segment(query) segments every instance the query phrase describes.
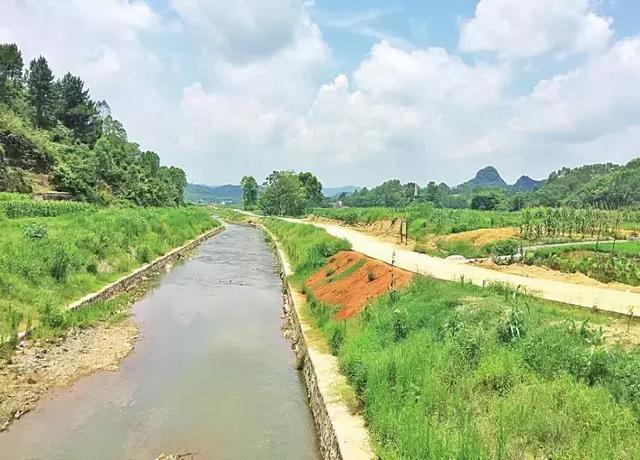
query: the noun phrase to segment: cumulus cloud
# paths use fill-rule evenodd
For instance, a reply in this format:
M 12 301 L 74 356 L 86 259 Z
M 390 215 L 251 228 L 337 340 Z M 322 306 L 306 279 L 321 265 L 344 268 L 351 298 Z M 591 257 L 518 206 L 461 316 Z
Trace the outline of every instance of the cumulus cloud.
M 606 53 L 592 57 L 582 66 L 568 73 L 557 75 L 549 79 L 540 81 L 530 94 L 518 102 L 518 113 L 513 123 L 514 128 L 525 131 L 531 135 L 550 137 L 569 142 L 578 142 L 591 141 L 613 131 L 618 131 L 640 123 L 640 87 L 637 83 L 640 79 L 640 37 L 633 37 L 616 42 Z
M 611 20 L 598 14 L 589 0 L 479 0 L 474 17 L 460 25 L 460 48 L 466 54 L 435 47 L 416 48 L 408 44 L 376 38 L 362 60 L 351 62 L 355 71 L 329 73 L 343 63 L 335 60 L 320 27 L 312 20 L 311 3 L 300 0 L 242 0 L 230 3 L 195 0 L 167 0 L 167 9 L 154 10 L 146 0 L 47 1 L 33 0 L 6 0 L 0 3 L 0 41 L 17 42 L 28 59 L 44 53 L 57 74 L 69 70 L 84 77 L 95 98 L 106 98 L 136 141 L 159 152 L 164 161 L 185 167 L 191 181 L 210 183 L 235 182 L 247 172 L 260 178 L 275 168 L 314 170 L 328 184 L 354 183 L 369 185 L 392 177 L 423 182 L 434 179 L 456 183 L 488 163 L 497 165 L 509 177 L 525 172 L 542 177 L 556 167 L 607 159 L 626 160 L 635 153 L 632 148 L 640 139 L 640 37 L 630 37 L 612 42 Z M 523 69 L 515 58 L 536 57 L 548 74 L 528 89 L 518 81 Z M 568 71 L 550 71 L 557 55 L 583 53 Z M 473 54 L 477 51 L 491 51 L 497 55 Z
M 556 52 L 561 54 L 582 52 L 604 49 L 612 36 L 611 19 L 598 15 L 595 11 L 591 0 L 518 0 L 480 0 L 476 8 L 474 17 L 461 23 L 460 48 L 465 51 L 491 51 L 508 58 L 523 58 L 542 55 L 551 52 Z
M 169 0 L 172 6 L 188 25 L 198 31 L 205 40 L 206 46 L 224 55 L 227 59 L 235 61 L 244 61 L 271 54 L 291 44 L 295 37 L 299 19 L 304 13 L 305 5 L 298 0 L 237 0 L 233 2 L 198 0 Z

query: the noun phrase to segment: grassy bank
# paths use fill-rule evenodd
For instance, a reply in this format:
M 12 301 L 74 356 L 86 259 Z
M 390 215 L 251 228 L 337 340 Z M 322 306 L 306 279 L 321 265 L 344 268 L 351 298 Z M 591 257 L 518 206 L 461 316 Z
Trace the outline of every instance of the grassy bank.
M 624 320 L 567 308 L 528 297 L 498 286 L 483 289 L 471 285 L 420 278 L 406 290 L 380 298 L 359 316 L 346 321 L 335 322 L 331 307 L 310 299 L 310 309 L 318 326 L 338 357 L 341 368 L 354 388 L 381 458 L 637 458 L 640 454 L 640 348 L 628 343 L 616 345 L 612 337 L 618 337 L 628 328 Z M 270 222 L 269 227 L 280 240 L 295 268 L 305 271 L 303 278 L 340 247 L 340 243 L 321 231 L 281 222 Z M 308 241 L 321 241 L 325 251 L 309 251 Z M 636 324 L 631 322 L 628 327 L 638 329 Z
M 10 218 L 0 213 L 0 324 L 0 342 L 14 337 L 16 330 L 37 326 L 43 329 L 58 329 L 63 326 L 61 316 L 63 307 L 89 293 L 97 290 L 123 275 L 197 236 L 205 231 L 218 225 L 210 216 L 209 209 L 187 207 L 183 208 L 122 208 L 104 209 L 92 208 L 60 214 L 53 217 L 23 218 Z M 68 204 L 60 203 L 61 207 L 68 208 Z
M 292 278 L 292 282 L 302 287 L 301 283 L 319 268 L 326 264 L 328 258 L 340 251 L 350 249 L 351 245 L 345 240 L 332 237 L 323 230 L 312 225 L 290 223 L 277 218 L 265 218 L 262 223 L 275 237 L 281 245 L 288 257 L 295 274 Z

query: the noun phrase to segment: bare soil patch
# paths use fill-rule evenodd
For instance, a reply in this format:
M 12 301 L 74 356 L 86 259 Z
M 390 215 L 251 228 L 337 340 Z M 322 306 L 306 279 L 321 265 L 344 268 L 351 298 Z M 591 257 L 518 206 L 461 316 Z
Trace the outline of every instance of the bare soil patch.
M 474 265 L 505 273 L 513 274 L 532 278 L 552 280 L 602 288 L 613 289 L 627 292 L 640 293 L 640 287 L 614 282 L 608 283 L 604 283 L 580 273 L 567 273 L 540 266 L 522 264 L 518 263 L 509 265 L 498 265 L 490 260 L 484 260 L 473 263 Z
M 504 228 L 498 228 L 480 229 L 446 235 L 438 238 L 445 241 L 463 241 L 471 244 L 476 247 L 481 247 L 487 244 L 512 238 L 517 238 L 519 235 L 519 230 L 514 227 L 508 227 Z
M 312 292 L 315 297 L 328 304 L 341 306 L 341 308 L 336 314 L 337 319 L 344 319 L 358 314 L 370 300 L 389 292 L 393 281 L 396 290 L 412 281 L 413 273 L 393 267 L 382 262 L 374 260 L 352 251 L 343 251 L 331 258 L 328 264 L 317 272 L 306 281 L 306 285 Z
M 71 331 L 64 337 L 53 343 L 24 343 L 8 358 L 0 364 L 0 431 L 7 429 L 11 422 L 34 408 L 41 397 L 51 390 L 68 387 L 81 377 L 99 370 L 116 371 L 120 362 L 132 351 L 139 329 L 127 319 L 115 324 L 104 323 L 92 328 Z

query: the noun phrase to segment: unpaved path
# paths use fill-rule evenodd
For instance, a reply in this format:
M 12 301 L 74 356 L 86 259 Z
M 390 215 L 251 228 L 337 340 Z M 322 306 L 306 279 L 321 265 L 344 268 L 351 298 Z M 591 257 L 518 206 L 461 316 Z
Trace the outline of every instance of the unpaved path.
M 604 288 L 544 279 L 533 278 L 495 271 L 463 263 L 459 263 L 414 252 L 393 243 L 382 241 L 376 237 L 364 234 L 355 230 L 337 225 L 309 222 L 296 219 L 285 219 L 292 222 L 310 224 L 324 229 L 331 235 L 348 240 L 354 250 L 376 259 L 390 263 L 395 254 L 395 265 L 401 268 L 442 280 L 457 281 L 464 280 L 480 286 L 495 282 L 523 288 L 530 294 L 549 300 L 589 308 L 593 308 L 625 315 L 640 314 L 640 294 Z

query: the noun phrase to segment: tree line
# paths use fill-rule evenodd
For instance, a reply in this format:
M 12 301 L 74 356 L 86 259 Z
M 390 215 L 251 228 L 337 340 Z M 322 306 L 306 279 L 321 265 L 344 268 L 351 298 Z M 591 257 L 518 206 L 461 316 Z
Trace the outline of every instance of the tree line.
M 93 100 L 82 78 L 68 73 L 57 79 L 44 56 L 38 56 L 25 67 L 21 51 L 16 44 L 0 44 L 0 191 L 31 192 L 34 173 L 47 186 L 73 194 L 76 198 L 102 203 L 124 201 L 146 206 L 165 206 L 182 204 L 186 175 L 180 168 L 161 166 L 159 157 L 155 152 L 141 150 L 139 145 L 129 140 L 124 126 L 111 115 L 111 110 L 106 102 Z

